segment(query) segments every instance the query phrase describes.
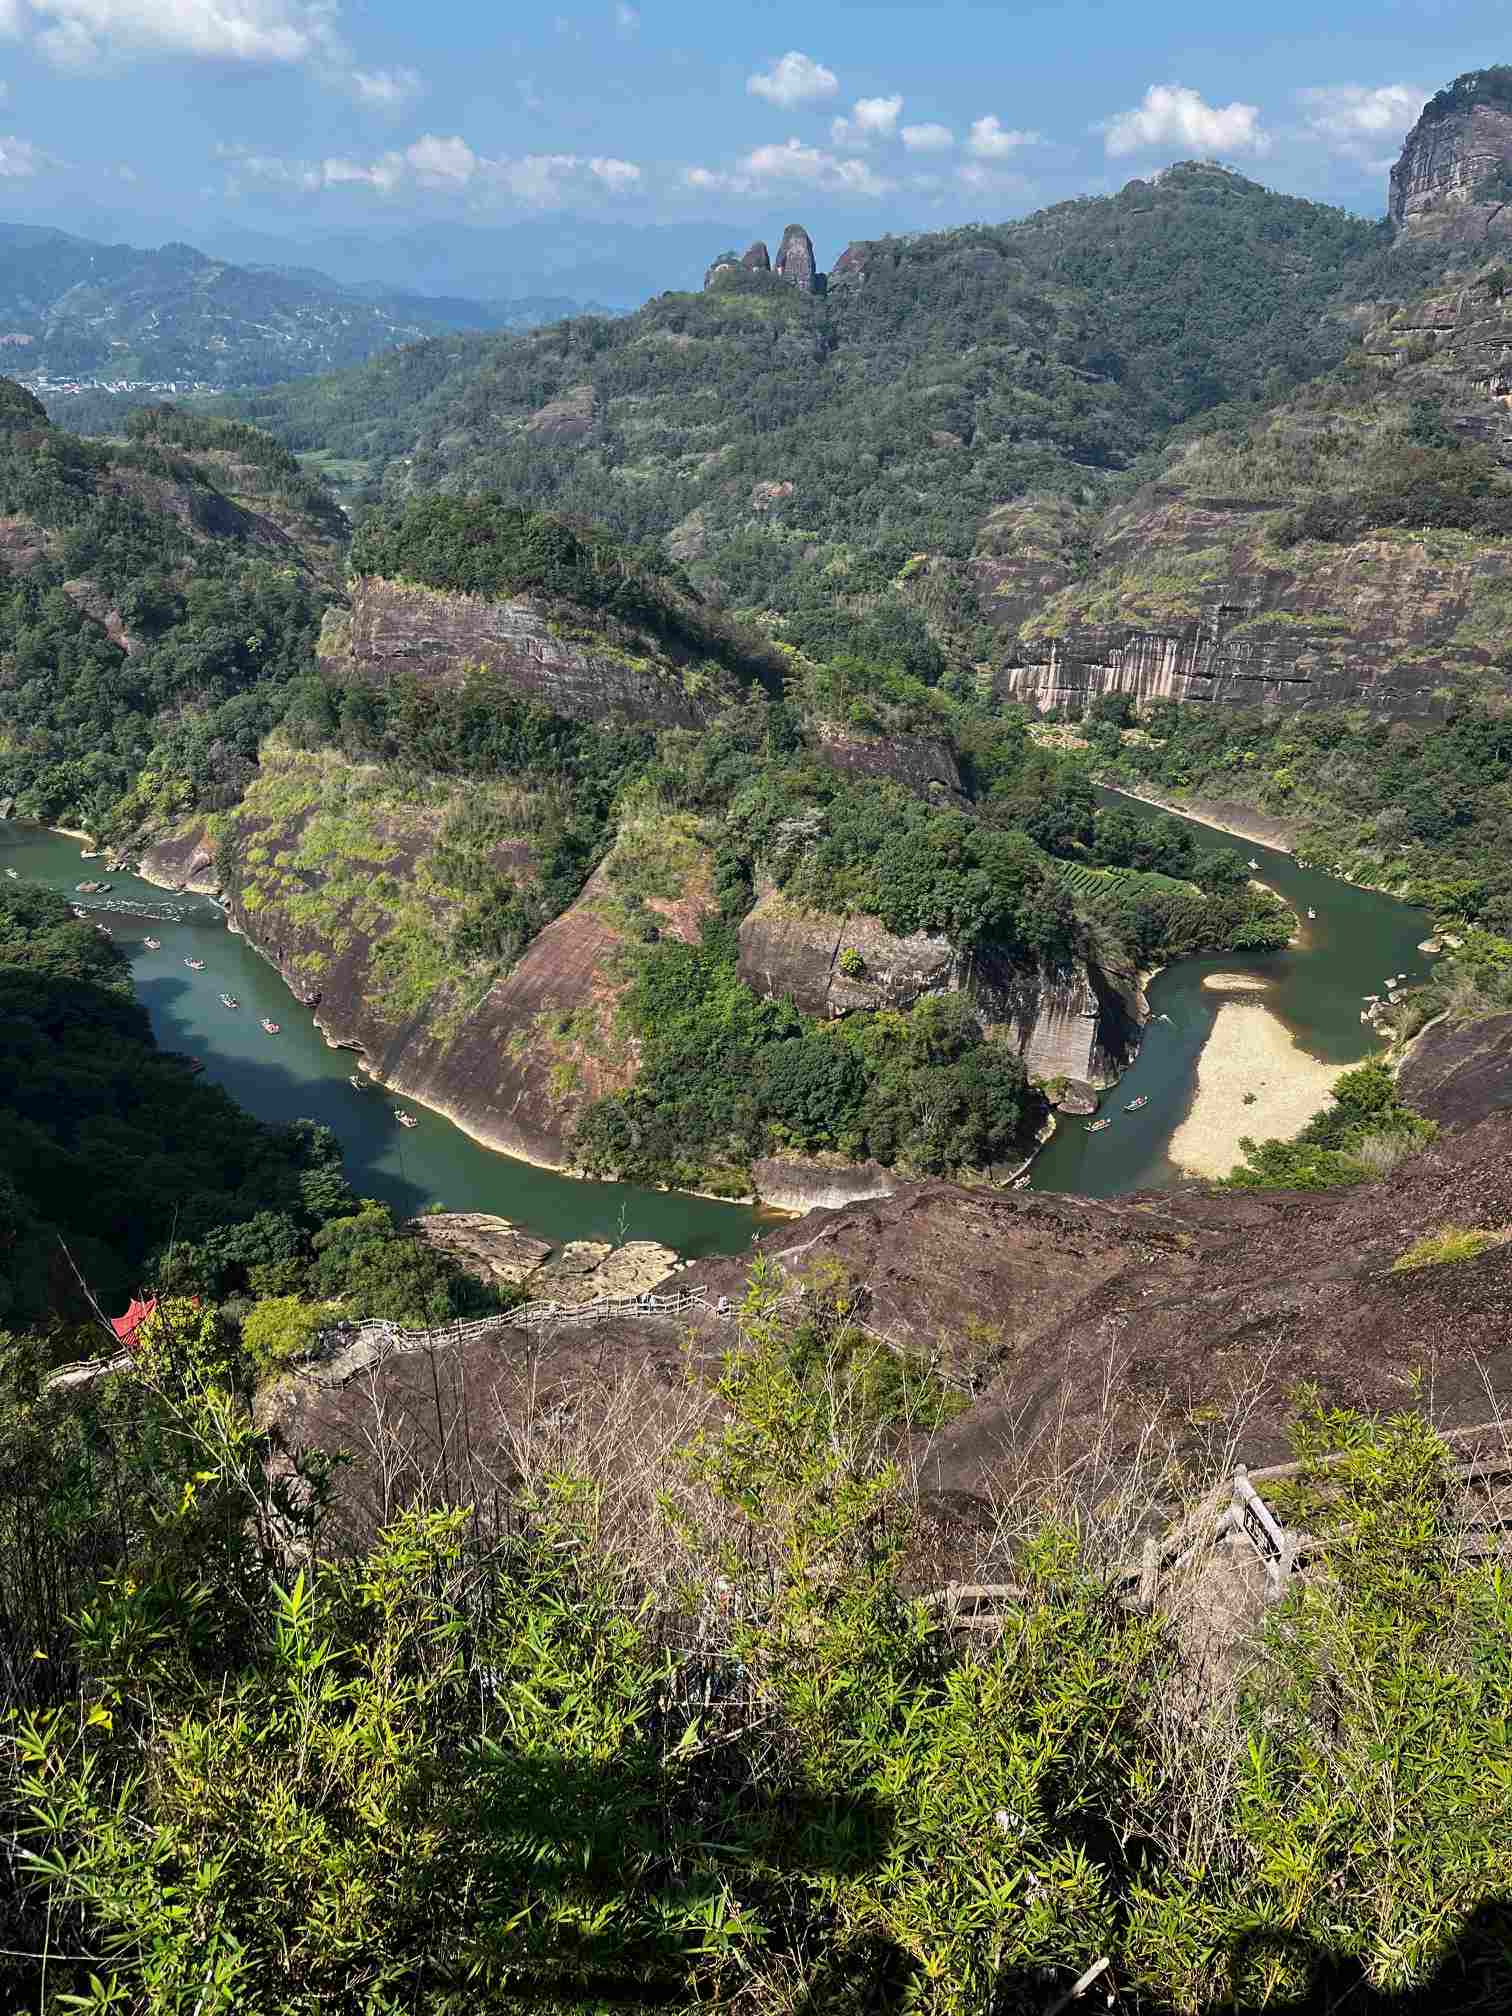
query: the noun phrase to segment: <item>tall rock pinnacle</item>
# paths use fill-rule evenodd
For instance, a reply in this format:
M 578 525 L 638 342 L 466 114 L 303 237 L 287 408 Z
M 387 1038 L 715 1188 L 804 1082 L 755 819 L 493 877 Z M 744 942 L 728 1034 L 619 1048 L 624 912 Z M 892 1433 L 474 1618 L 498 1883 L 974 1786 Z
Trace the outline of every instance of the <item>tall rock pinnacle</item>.
M 784 232 L 774 268 L 775 273 L 806 293 L 816 292 L 816 266 L 812 242 L 806 230 L 800 224 L 790 224 Z

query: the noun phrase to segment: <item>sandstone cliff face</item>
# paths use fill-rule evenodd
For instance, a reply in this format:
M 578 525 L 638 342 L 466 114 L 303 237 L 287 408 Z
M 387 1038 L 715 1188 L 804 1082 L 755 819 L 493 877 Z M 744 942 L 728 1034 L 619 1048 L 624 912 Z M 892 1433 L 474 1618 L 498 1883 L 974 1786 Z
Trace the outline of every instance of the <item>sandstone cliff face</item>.
M 328 615 L 320 646 L 321 656 L 348 674 L 379 684 L 404 673 L 441 686 L 460 687 L 480 671 L 502 680 L 518 695 L 570 718 L 597 721 L 616 716 L 660 726 L 699 727 L 737 690 L 734 677 L 627 626 L 617 626 L 611 641 L 603 618 L 526 598 L 500 601 L 368 577 L 352 583 L 350 609 Z
M 1030 1076 L 1045 1081 L 1058 1077 L 1098 1088 L 1113 1082 L 1134 1055 L 1147 1011 L 1134 973 L 1110 974 L 1091 961 L 1073 960 L 1060 967 L 1040 967 L 994 951 L 960 954 L 944 938 L 926 932 L 896 938 L 876 918 L 801 911 L 775 890 L 761 898 L 740 926 L 740 977 L 753 990 L 773 998 L 789 997 L 805 1015 L 832 1018 L 856 1011 L 909 1007 L 927 993 L 966 993 L 985 1030 L 1019 1054 Z
M 1489 231 L 1507 229 L 1510 221 L 1502 217 L 1506 197 L 1486 193 L 1482 185 L 1500 168 L 1512 162 L 1512 106 L 1499 102 L 1466 102 L 1439 107 L 1431 103 L 1408 136 L 1390 178 L 1389 214 L 1394 224 L 1415 237 L 1467 241 L 1485 237 Z M 1460 80 L 1473 91 L 1474 77 Z
M 1274 516 L 1289 498 L 1214 498 L 1162 483 L 1149 486 L 1105 525 L 1097 573 L 1058 591 L 1007 638 L 993 684 L 1000 697 L 1045 708 L 1086 703 L 1105 692 L 1128 693 L 1141 706 L 1160 699 L 1301 708 L 1362 704 L 1393 717 L 1438 715 L 1490 665 L 1498 638 L 1481 632 L 1487 610 L 1512 589 L 1512 559 L 1503 542 L 1388 531 L 1341 544 L 1280 547 L 1270 535 Z M 1024 605 L 1016 583 L 1002 604 L 1005 629 Z
M 422 790 L 330 755 L 283 751 L 273 745 L 244 803 L 221 821 L 219 855 L 227 869 L 221 894 L 231 922 L 272 962 L 333 1043 L 361 1052 L 380 1081 L 437 1109 L 482 1143 L 556 1168 L 567 1164 L 565 1140 L 587 1102 L 633 1084 L 639 1055 L 619 1030 L 615 1009 L 624 985 L 616 957 L 627 936 L 612 854 L 569 909 L 538 933 L 512 968 L 495 979 L 487 966 L 458 964 L 446 950 L 461 904 L 435 871 L 436 848 L 455 812 L 486 810 L 486 786 L 471 784 Z M 218 875 L 203 828 L 194 828 L 147 851 L 142 871 L 165 883 L 213 889 Z M 694 940 L 711 895 L 707 859 L 689 846 L 679 896 L 645 898 L 663 933 Z M 488 865 L 527 884 L 534 873 L 529 840 L 505 838 L 493 845 Z M 644 853 L 652 838 L 633 830 L 622 844 Z

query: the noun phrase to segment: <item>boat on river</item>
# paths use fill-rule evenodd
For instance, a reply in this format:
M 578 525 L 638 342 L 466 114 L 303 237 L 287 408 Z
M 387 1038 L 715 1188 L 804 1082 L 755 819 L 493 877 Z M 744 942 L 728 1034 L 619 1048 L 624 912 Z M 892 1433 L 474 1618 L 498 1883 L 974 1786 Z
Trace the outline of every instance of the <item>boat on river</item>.
M 1134 1112 L 1142 1109 L 1149 1104 L 1148 1095 L 1142 1095 L 1127 1103 L 1125 1112 Z
M 221 1005 L 229 1010 L 239 1009 L 240 1004 L 238 999 L 226 992 L 222 992 L 219 997 Z
M 261 1026 L 266 1033 L 273 1035 L 280 1033 L 280 1024 L 265 1016 L 261 1021 Z
M 1113 1124 L 1110 1116 L 1086 1122 L 1086 1131 L 1091 1135 L 1107 1129 Z
M 349 1075 L 348 1083 L 355 1091 L 364 1092 L 372 1088 L 372 1081 L 361 1077 L 355 1073 Z
M 185 966 L 192 971 L 199 972 L 205 969 L 205 961 L 191 957 L 187 957 L 184 961 Z
M 112 928 L 102 923 L 97 923 L 95 926 L 96 930 L 104 935 L 113 936 Z
M 80 856 L 80 860 L 91 860 L 96 858 L 100 858 L 100 850 L 82 850 Z
M 97 881 L 89 880 L 76 885 L 76 893 L 92 894 L 100 892 L 105 886 Z
M 1248 868 L 1252 871 L 1258 871 L 1261 864 L 1251 856 L 1247 863 Z
M 148 936 L 142 940 L 144 948 L 153 951 L 161 949 L 161 940 L 154 937 Z
M 407 1128 L 414 1128 L 418 1123 L 416 1117 L 405 1110 L 397 1107 L 394 1110 L 394 1116 L 400 1125 Z
M 1315 920 L 1317 916 L 1317 912 L 1315 908 L 1309 907 L 1306 912 L 1308 920 Z
M 19 880 L 19 872 L 11 868 L 6 868 L 5 873 L 8 879 Z

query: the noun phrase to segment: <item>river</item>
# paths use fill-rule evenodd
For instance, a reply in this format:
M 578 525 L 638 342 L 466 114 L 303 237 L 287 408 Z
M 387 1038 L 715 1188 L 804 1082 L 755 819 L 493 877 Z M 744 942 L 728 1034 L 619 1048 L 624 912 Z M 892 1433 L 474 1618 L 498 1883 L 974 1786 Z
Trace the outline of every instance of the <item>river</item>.
M 484 1148 L 439 1115 L 376 1089 L 352 1090 L 353 1054 L 331 1048 L 270 965 L 226 927 L 220 908 L 204 897 L 173 896 L 129 874 L 109 874 L 101 861 L 81 862 L 79 842 L 34 828 L 0 822 L 0 867 L 64 893 L 100 916 L 131 960 L 136 986 L 161 1046 L 202 1058 L 206 1073 L 261 1119 L 276 1123 L 306 1116 L 330 1126 L 343 1144 L 349 1178 L 360 1194 L 379 1197 L 407 1216 L 429 1203 L 502 1215 L 551 1240 L 654 1238 L 693 1258 L 748 1247 L 758 1218 L 751 1209 L 628 1185 L 582 1183 Z M 1264 999 L 1305 1050 L 1328 1063 L 1350 1064 L 1377 1052 L 1379 1042 L 1359 1020 L 1360 999 L 1393 973 L 1423 974 L 1427 918 L 1392 898 L 1298 866 L 1283 853 L 1186 821 L 1208 846 L 1234 850 L 1304 918 L 1309 904 L 1319 912 L 1296 946 L 1272 954 L 1188 960 L 1159 975 L 1148 990 L 1154 1019 L 1136 1061 L 1102 1106 L 1116 1124 L 1096 1136 L 1069 1118 L 1033 1165 L 1032 1187 L 1105 1196 L 1180 1180 L 1166 1150 L 1193 1100 L 1198 1058 L 1221 1001 L 1201 983 L 1212 972 L 1248 973 L 1271 982 Z M 1105 791 L 1100 798 L 1158 818 L 1156 809 Z M 407 1104 L 418 1124 L 406 1131 L 392 1117 L 395 1103 Z M 108 894 L 74 894 L 78 881 L 109 880 Z M 1122 1109 L 1139 1095 L 1150 1103 L 1135 1115 Z M 281 1024 L 273 1038 L 259 1026 L 263 1015 Z M 237 1012 L 220 1006 L 222 991 L 240 1000 Z M 204 960 L 202 973 L 185 967 L 189 956 Z M 146 948 L 147 935 L 161 939 L 161 951 Z
M 1142 1187 L 1165 1187 L 1181 1179 L 1166 1150 L 1192 1103 L 1199 1056 L 1224 997 L 1202 987 L 1206 976 L 1217 973 L 1245 974 L 1268 982 L 1263 1001 L 1305 1051 L 1328 1064 L 1349 1065 L 1381 1052 L 1381 1041 L 1359 1019 L 1363 995 L 1380 992 L 1388 975 L 1424 976 L 1429 962 L 1417 948 L 1431 927 L 1426 914 L 1389 896 L 1298 865 L 1290 855 L 1185 819 L 1205 848 L 1223 849 L 1260 864 L 1253 872 L 1295 910 L 1302 921 L 1300 942 L 1279 952 L 1256 955 L 1230 953 L 1180 962 L 1157 976 L 1148 990 L 1152 1019 L 1134 1064 L 1104 1099 L 1101 1112 L 1115 1116 L 1113 1128 L 1092 1136 L 1077 1119 L 1065 1118 L 1032 1169 L 1031 1187 L 1108 1197 Z M 1122 794 L 1100 790 L 1098 800 L 1154 819 L 1169 815 Z M 1150 1103 L 1135 1114 L 1124 1111 L 1127 1102 L 1143 1095 Z
M 226 925 L 220 908 L 204 897 L 172 895 L 129 874 L 111 874 L 101 860 L 81 862 L 79 841 L 19 824 L 0 823 L 0 868 L 63 893 L 98 916 L 130 959 L 137 990 L 161 1047 L 201 1058 L 206 1074 L 259 1119 L 278 1124 L 306 1116 L 330 1127 L 342 1143 L 347 1176 L 360 1195 L 377 1197 L 408 1217 L 429 1203 L 504 1216 L 557 1243 L 573 1239 L 656 1239 L 690 1258 L 739 1251 L 749 1246 L 757 1215 L 746 1207 L 627 1185 L 582 1182 L 491 1151 L 434 1112 L 373 1087 L 359 1093 L 348 1083 L 358 1064 L 355 1055 L 329 1046 L 307 1010 L 296 1003 L 274 969 Z M 78 882 L 107 880 L 108 894 L 75 894 Z M 417 1125 L 404 1130 L 393 1117 L 396 1104 L 414 1113 Z M 265 1016 L 281 1025 L 275 1038 L 259 1026 Z M 241 1002 L 235 1012 L 219 1004 L 222 991 Z M 202 973 L 185 967 L 190 957 L 205 961 Z M 161 940 L 161 951 L 144 946 L 148 935 Z

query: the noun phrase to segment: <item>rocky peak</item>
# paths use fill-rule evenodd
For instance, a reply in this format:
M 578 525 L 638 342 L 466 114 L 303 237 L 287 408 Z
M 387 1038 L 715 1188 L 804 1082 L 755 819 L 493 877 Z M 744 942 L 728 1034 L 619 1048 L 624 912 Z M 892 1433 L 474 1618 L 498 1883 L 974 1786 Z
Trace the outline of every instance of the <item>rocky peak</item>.
M 742 256 L 740 263 L 747 271 L 768 273 L 773 269 L 767 245 L 764 240 L 755 240 Z
M 1390 179 L 1390 217 L 1397 229 L 1421 237 L 1467 240 L 1512 227 L 1512 68 L 1505 66 L 1464 74 L 1430 100 L 1405 142 Z
M 703 286 L 706 291 L 715 285 L 721 275 L 739 271 L 743 262 L 735 251 L 730 250 L 719 254 L 706 270 Z
M 808 294 L 817 291 L 817 270 L 812 242 L 806 230 L 800 224 L 789 224 L 784 232 L 774 268 L 775 273 Z

